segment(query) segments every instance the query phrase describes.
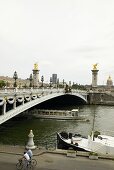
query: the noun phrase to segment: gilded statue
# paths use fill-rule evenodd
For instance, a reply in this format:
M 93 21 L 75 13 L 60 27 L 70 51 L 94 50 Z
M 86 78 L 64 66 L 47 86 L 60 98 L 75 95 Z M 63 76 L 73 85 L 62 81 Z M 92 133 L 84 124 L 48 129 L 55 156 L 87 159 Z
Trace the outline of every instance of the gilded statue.
M 93 70 L 97 70 L 97 66 L 98 64 L 97 63 L 93 65 Z
M 34 65 L 34 70 L 38 70 L 38 64 L 36 62 Z

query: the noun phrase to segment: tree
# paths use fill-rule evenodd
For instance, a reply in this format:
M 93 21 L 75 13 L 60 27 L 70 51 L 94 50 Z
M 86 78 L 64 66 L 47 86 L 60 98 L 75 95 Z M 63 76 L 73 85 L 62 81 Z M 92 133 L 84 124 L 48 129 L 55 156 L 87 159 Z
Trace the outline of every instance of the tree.
M 75 89 L 86 90 L 86 87 L 84 85 L 76 84 L 78 83 L 72 85 L 72 89 Z
M 0 80 L 0 88 L 5 87 L 6 86 L 6 82 L 4 80 Z

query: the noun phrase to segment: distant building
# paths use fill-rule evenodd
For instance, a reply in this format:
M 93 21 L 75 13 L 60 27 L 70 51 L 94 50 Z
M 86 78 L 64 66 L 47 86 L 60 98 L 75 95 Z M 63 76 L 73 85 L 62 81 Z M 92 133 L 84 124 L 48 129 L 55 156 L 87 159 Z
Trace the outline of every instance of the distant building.
M 113 86 L 113 82 L 111 78 L 111 76 L 109 76 L 107 80 L 107 87 L 109 87 Z
M 57 74 L 52 74 L 52 84 L 57 84 Z
M 6 76 L 0 76 L 0 80 L 2 80 L 6 83 L 6 87 L 10 87 L 10 88 L 14 87 L 14 79 L 10 77 Z M 30 84 L 28 79 L 24 79 L 18 78 L 17 81 L 17 87 L 19 88 L 20 86 L 20 88 L 25 86 L 29 86 L 29 84 Z

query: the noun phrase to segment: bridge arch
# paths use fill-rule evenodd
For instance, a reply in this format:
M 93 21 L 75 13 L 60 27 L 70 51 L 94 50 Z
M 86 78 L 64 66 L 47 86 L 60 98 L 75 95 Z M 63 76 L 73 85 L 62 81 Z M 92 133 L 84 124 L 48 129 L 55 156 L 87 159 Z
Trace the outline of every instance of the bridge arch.
M 33 100 L 31 100 L 25 103 L 23 101 L 22 104 L 7 112 L 0 116 L 0 124 L 1 124 L 6 121 L 23 112 L 31 108 L 47 101 L 48 103 L 48 101 L 57 99 L 63 102 L 66 97 L 67 101 L 66 99 L 67 103 L 67 104 L 71 102 L 71 97 L 73 100 L 78 99 L 76 100 L 81 102 L 81 104 L 83 104 L 87 103 L 87 101 L 85 97 L 84 96 L 77 93 L 66 93 L 60 92 L 62 93 L 58 92 L 60 93 L 55 92 L 57 93 L 50 93 L 46 95 L 45 96 L 42 92 L 42 96 L 39 97 Z M 77 104 L 76 102 L 75 105 Z
M 56 106 L 57 107 L 67 106 L 76 105 L 82 105 L 87 103 L 87 102 L 86 98 L 81 95 L 68 93 L 64 94 L 62 93 L 60 94 L 61 93 L 57 94 L 48 95 L 46 99 L 45 97 L 45 100 L 44 100 L 35 107 L 40 108 L 44 108 L 42 109 L 49 108 L 54 108 L 55 104 Z

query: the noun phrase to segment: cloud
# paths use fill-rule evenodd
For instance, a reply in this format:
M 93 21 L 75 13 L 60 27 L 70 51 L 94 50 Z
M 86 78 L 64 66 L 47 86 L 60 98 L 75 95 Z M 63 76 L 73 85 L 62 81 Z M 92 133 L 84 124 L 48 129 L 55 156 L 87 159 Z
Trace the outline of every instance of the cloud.
M 97 62 L 99 63 L 99 81 L 101 81 L 107 77 L 109 72 L 112 73 L 112 79 L 114 74 L 113 68 L 114 66 L 113 62 L 114 50 L 114 12 L 113 8 L 114 4 L 114 1 L 101 0 L 99 1 L 83 0 L 77 1 L 79 0 L 47 0 L 31 0 L 33 1 L 23 0 L 18 1 L 9 0 L 0 1 L 0 24 L 1 22 L 0 31 L 0 55 L 2 59 L 0 63 L 1 72 L 0 73 L 1 75 L 5 75 L 12 76 L 15 69 L 22 78 L 27 78 L 32 71 L 34 63 L 38 62 L 40 71 L 40 75 L 44 75 L 45 79 L 49 80 L 49 78 L 53 73 L 57 73 L 60 78 L 63 79 L 75 81 L 79 80 L 81 84 L 86 83 L 90 84 L 91 74 L 91 69 L 93 64 Z

